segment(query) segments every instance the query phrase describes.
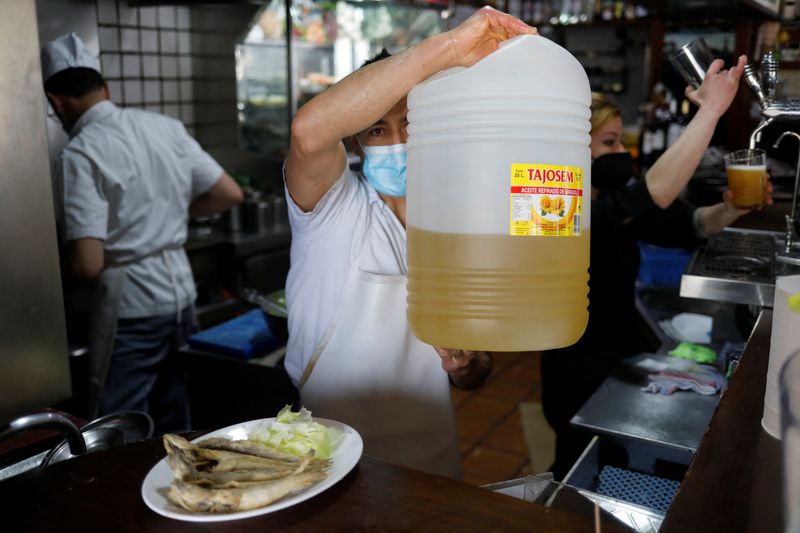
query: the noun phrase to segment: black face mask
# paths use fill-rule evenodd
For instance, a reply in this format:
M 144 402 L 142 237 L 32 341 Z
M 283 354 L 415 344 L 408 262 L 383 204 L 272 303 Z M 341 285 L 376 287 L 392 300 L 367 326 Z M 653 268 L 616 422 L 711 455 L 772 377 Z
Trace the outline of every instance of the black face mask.
M 611 153 L 603 155 L 595 159 L 592 164 L 592 171 L 591 180 L 592 186 L 600 190 L 617 188 L 623 186 L 634 175 L 633 160 L 629 152 L 623 152 L 621 153 Z

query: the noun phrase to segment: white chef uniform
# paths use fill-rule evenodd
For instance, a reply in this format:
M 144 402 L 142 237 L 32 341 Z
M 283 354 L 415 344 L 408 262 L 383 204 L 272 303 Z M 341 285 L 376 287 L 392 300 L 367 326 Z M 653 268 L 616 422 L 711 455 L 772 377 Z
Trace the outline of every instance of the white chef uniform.
M 91 379 L 95 395 L 99 395 L 107 370 L 118 318 L 142 318 L 175 313 L 195 301 L 196 293 L 188 258 L 182 247 L 187 237 L 188 207 L 194 197 L 209 190 L 223 174 L 223 168 L 201 149 L 179 121 L 165 116 L 136 109 L 121 109 L 109 101 L 102 101 L 85 112 L 70 131 L 71 140 L 63 151 L 58 167 L 63 175 L 66 239 L 96 238 L 104 241 L 105 263 L 90 320 Z
M 448 377 L 435 350 L 414 337 L 406 320 L 406 230 L 372 187 L 345 168 L 340 178 L 323 197 L 312 212 L 303 213 L 287 193 L 292 230 L 291 267 L 286 286 L 290 335 L 287 349 L 286 366 L 290 376 L 300 389 L 302 403 L 317 416 L 339 420 L 352 426 L 364 437 L 366 453 L 388 461 L 456 478 L 460 477 L 460 457 Z

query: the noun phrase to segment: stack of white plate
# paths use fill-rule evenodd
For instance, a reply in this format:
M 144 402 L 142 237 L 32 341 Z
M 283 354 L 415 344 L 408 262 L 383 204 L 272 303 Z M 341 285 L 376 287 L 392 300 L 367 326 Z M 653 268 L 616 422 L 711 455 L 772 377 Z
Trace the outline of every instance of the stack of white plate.
M 675 316 L 671 319 L 659 321 L 659 324 L 663 331 L 671 338 L 677 342 L 682 342 L 686 341 L 698 344 L 707 344 L 711 342 L 711 332 L 713 324 L 713 318 L 707 315 L 692 313 L 682 313 Z

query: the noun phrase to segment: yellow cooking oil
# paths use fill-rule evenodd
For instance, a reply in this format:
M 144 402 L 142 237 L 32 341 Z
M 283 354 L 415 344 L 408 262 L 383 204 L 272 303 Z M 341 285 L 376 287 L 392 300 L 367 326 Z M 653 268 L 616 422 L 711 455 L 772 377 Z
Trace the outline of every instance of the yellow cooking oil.
M 577 341 L 583 333 L 587 324 L 589 245 L 590 231 L 587 227 L 577 236 L 526 236 L 443 233 L 408 227 L 408 318 L 414 334 L 422 341 L 436 346 L 476 350 L 507 351 L 541 350 L 567 346 Z

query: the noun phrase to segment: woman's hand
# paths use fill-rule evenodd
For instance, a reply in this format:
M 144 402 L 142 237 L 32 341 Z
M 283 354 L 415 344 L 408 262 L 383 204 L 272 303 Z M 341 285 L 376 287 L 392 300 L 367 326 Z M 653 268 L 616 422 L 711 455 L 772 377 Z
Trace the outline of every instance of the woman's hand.
M 740 78 L 747 61 L 746 56 L 742 55 L 735 66 L 727 70 L 723 69 L 724 61 L 720 59 L 714 60 L 708 70 L 700 87 L 696 90 L 689 86 L 685 92 L 687 98 L 703 110 L 712 112 L 718 116 L 722 115 L 729 107 L 738 90 Z
M 733 202 L 733 193 L 730 189 L 723 192 L 723 201 L 725 205 L 725 210 L 727 214 L 741 216 L 748 213 L 751 209 L 747 208 L 743 209 L 735 206 Z M 771 183 L 769 174 L 767 172 L 766 181 L 766 195 L 764 205 L 772 205 L 774 202 L 772 197 L 773 187 Z
M 452 384 L 459 388 L 475 388 L 481 385 L 489 374 L 492 367 L 492 360 L 490 355 L 486 352 L 434 347 L 434 348 L 442 360 L 442 368 L 449 374 Z
M 696 210 L 696 215 L 695 224 L 699 235 L 703 237 L 707 237 L 712 234 L 718 233 L 741 217 L 749 213 L 752 210 L 748 208 L 743 209 L 735 206 L 733 202 L 733 192 L 727 189 L 723 194 L 723 202 L 711 206 L 701 207 Z M 771 195 L 773 188 L 768 178 L 766 189 L 767 192 L 764 205 L 769 205 L 773 204 L 773 199 Z
M 514 17 L 487 6 L 476 12 L 464 22 L 452 30 L 446 33 L 453 56 L 452 64 L 468 67 L 474 64 L 498 48 L 500 42 L 524 34 L 537 35 L 537 30 Z

